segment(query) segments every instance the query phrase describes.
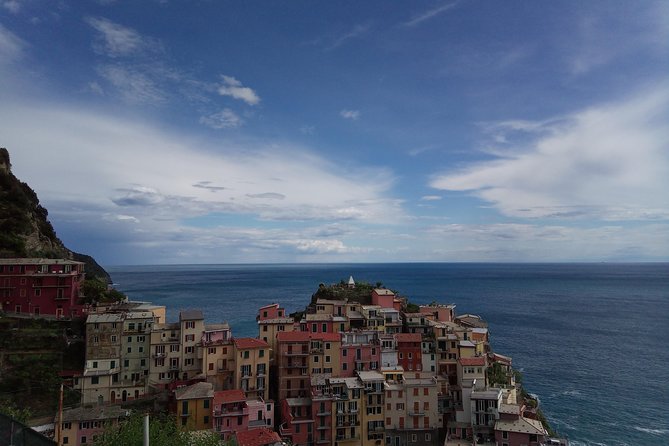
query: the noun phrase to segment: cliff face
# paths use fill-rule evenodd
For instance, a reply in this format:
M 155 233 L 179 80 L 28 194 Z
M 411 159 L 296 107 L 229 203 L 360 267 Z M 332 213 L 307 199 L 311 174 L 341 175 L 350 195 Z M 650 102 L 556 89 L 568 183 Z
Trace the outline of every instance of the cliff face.
M 104 269 L 91 257 L 75 253 L 67 248 L 57 236 L 53 227 L 48 219 L 48 211 L 41 205 L 35 192 L 25 183 L 16 178 L 11 171 L 9 152 L 4 148 L 0 148 L 0 258 L 23 258 L 30 257 L 61 258 L 81 261 L 86 263 L 86 270 L 89 277 L 94 276 L 110 282 L 110 277 Z

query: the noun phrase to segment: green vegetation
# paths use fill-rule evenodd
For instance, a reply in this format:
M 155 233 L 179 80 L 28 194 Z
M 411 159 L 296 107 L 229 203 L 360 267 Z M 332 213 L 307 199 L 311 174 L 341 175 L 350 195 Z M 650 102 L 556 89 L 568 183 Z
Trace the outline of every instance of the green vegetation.
M 174 418 L 166 416 L 151 416 L 149 424 L 149 439 L 151 445 L 172 446 L 217 446 L 221 443 L 219 435 L 213 432 L 203 432 L 191 433 L 180 431 Z M 102 434 L 93 442 L 94 446 L 143 446 L 143 430 L 144 426 L 143 415 L 139 414 L 134 414 L 126 420 L 122 420 L 118 426 L 108 426 Z
M 342 300 L 346 299 L 366 305 L 371 304 L 371 292 L 378 286 L 363 282 L 356 282 L 354 288 L 349 287 L 346 280 L 342 279 L 339 283 L 328 286 L 320 284 L 318 289 L 312 296 L 311 303 L 315 304 L 316 300 L 320 298 L 334 300 Z
M 540 421 L 548 433 L 549 436 L 554 437 L 558 437 L 559 435 L 551 426 L 539 406 L 539 403 L 537 399 L 529 394 L 522 385 L 523 380 L 522 373 L 517 370 L 513 370 L 516 384 L 519 390 L 519 400 L 524 402 L 528 408 L 536 410 L 537 419 Z
M 89 304 L 98 303 L 109 303 L 122 301 L 126 299 L 125 295 L 117 290 L 112 288 L 109 288 L 107 283 L 97 278 L 92 279 L 85 279 L 80 288 L 84 296 L 78 300 L 81 303 L 85 303 Z
M 13 401 L 7 398 L 0 398 L 0 413 L 9 416 L 18 421 L 24 424 L 26 424 L 28 420 L 32 415 L 31 411 L 25 408 L 21 408 Z
M 37 416 L 53 414 L 57 407 L 60 385 L 62 381 L 59 372 L 65 369 L 80 369 L 84 361 L 85 351 L 83 340 L 83 323 L 79 321 L 49 321 L 41 319 L 20 319 L 0 318 L 0 398 L 5 400 L 0 406 L 20 407 Z M 65 393 L 64 398 L 66 404 L 78 403 L 80 397 L 79 393 L 68 389 Z

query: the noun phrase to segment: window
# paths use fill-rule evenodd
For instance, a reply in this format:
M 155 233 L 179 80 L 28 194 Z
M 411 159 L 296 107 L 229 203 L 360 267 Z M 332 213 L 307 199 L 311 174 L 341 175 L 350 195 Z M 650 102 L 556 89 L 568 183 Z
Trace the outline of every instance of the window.
M 82 436 L 81 439 L 80 443 L 82 444 L 86 444 L 87 442 L 87 438 L 86 436 Z
M 207 416 L 205 415 L 203 420 L 204 422 L 204 424 L 208 424 L 209 422 L 209 416 Z
M 418 396 L 419 392 L 419 389 L 418 388 L 414 388 L 413 390 L 413 394 L 414 396 Z
M 99 384 L 99 377 L 95 376 L 91 378 L 91 382 L 94 386 L 95 385 Z
M 96 344 L 99 342 L 99 336 L 95 335 L 93 337 L 93 343 Z
M 110 363 L 110 368 L 112 369 L 116 367 L 116 361 L 114 360 L 113 359 Z
M 208 347 L 208 354 L 216 354 L 216 350 L 218 350 L 214 347 L 210 347 L 209 349 Z
M 194 353 L 195 349 L 194 350 L 194 346 L 188 346 L 186 347 L 185 348 L 185 353 L 189 354 L 190 353 Z
M 263 325 L 263 331 L 266 332 L 268 331 L 268 327 L 267 325 Z
M 115 343 L 117 340 L 117 336 L 115 335 L 111 335 L 110 339 L 111 341 L 111 342 Z
M 194 329 L 195 327 L 195 322 L 193 321 L 186 321 L 185 326 L 186 329 Z
M 64 438 L 63 436 L 63 444 L 69 444 L 69 439 L 66 435 Z
M 249 351 L 247 350 L 246 349 L 243 353 L 243 357 L 244 359 L 248 359 L 250 355 Z
M 135 330 L 135 323 L 129 323 L 129 330 Z
M 203 403 L 203 407 L 206 409 L 208 409 L 210 406 L 210 401 L 207 399 L 205 399 Z
M 331 362 L 331 357 L 329 356 L 325 356 L 325 362 L 329 362 L 327 363 Z
M 347 356 L 347 349 L 342 349 L 342 356 L 345 357 Z
M 429 395 L 429 390 L 426 386 L 426 388 L 424 388 L 424 395 L 427 396 Z
M 131 353 L 132 352 L 132 348 L 130 347 L 127 348 L 127 353 Z
M 427 442 L 431 441 L 431 435 L 430 433 L 426 433 L 425 436 L 425 441 Z
M 508 431 L 502 431 L 502 438 L 504 439 L 508 439 Z
M 129 359 L 125 359 L 124 362 L 124 367 L 129 367 Z
M 98 368 L 98 363 L 97 361 L 93 361 L 92 368 Z
M 347 370 L 347 363 L 342 363 L 342 370 L 345 371 Z
M 185 336 L 185 341 L 188 342 L 193 342 L 195 339 L 195 335 L 193 334 L 189 334 Z
M 312 325 L 312 332 L 315 332 L 313 333 L 317 332 L 317 325 L 318 324 L 314 323 Z
M 34 291 L 34 295 L 37 297 L 41 296 L 41 289 L 39 288 L 35 288 Z
M 141 359 L 140 364 L 141 367 L 145 367 L 146 365 L 146 359 Z
M 128 336 L 127 341 L 128 343 L 132 343 L 132 336 Z
M 265 352 L 262 348 L 260 351 L 259 349 L 259 357 L 264 357 Z
M 324 323 L 322 325 L 322 332 L 325 332 L 323 333 L 327 332 L 327 325 L 328 324 Z

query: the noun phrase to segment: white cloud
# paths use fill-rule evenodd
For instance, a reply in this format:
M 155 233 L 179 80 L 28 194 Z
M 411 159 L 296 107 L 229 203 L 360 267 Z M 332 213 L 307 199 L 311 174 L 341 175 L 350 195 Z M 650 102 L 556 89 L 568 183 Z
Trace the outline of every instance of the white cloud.
M 98 73 L 108 82 L 114 86 L 124 101 L 130 103 L 158 103 L 163 102 L 167 99 L 166 94 L 157 84 L 149 74 L 121 65 L 103 65 L 98 67 Z
M 431 185 L 437 189 L 470 192 L 497 208 L 504 215 L 516 217 L 590 217 L 613 220 L 648 219 L 669 219 L 669 196 L 665 192 L 669 188 L 669 86 L 663 85 L 620 103 L 593 107 L 558 120 L 556 124 L 513 124 L 514 129 L 526 129 L 536 136 L 531 142 L 489 161 L 477 163 L 458 171 L 440 174 L 433 178 Z M 537 135 L 533 133 L 539 128 L 546 129 Z
M 119 208 L 136 210 L 131 213 L 145 223 L 154 219 L 179 219 L 219 212 L 249 215 L 268 220 L 347 220 L 374 221 L 391 212 L 401 218 L 400 202 L 385 196 L 393 181 L 391 175 L 384 169 L 349 170 L 344 172 L 302 147 L 247 141 L 243 143 L 221 140 L 209 142 L 163 131 L 122 118 L 96 114 L 86 110 L 56 105 L 4 104 L 0 105 L 0 129 L 17 169 L 17 175 L 29 183 L 49 202 L 65 206 L 77 203 L 107 208 L 110 213 Z M 56 182 L 52 172 L 61 172 Z
M 200 123 L 201 123 L 215 129 L 235 128 L 243 125 L 244 121 L 235 113 L 230 108 L 225 108 L 219 112 L 206 116 L 200 117 Z
M 236 99 L 241 100 L 250 105 L 256 105 L 260 102 L 260 98 L 255 91 L 248 87 L 244 87 L 240 81 L 235 78 L 230 76 L 222 75 L 223 85 L 218 86 L 218 93 L 223 96 L 230 96 Z
M 446 12 L 451 9 L 457 6 L 458 2 L 454 2 L 441 5 L 426 11 L 422 12 L 411 19 L 403 23 L 403 26 L 408 27 L 412 27 L 417 25 L 423 22 Z
M 89 17 L 85 21 L 98 32 L 98 37 L 94 44 L 94 48 L 96 52 L 113 58 L 138 54 L 149 50 L 153 51 L 158 50 L 162 47 L 157 40 L 145 37 L 133 29 L 120 25 L 103 18 L 97 18 Z
M 344 118 L 345 119 L 357 120 L 360 116 L 360 111 L 356 110 L 347 110 L 345 109 L 340 111 L 340 116 Z
M 21 4 L 16 0 L 9 0 L 2 2 L 2 6 L 10 12 L 14 14 L 16 14 L 20 11 L 21 7 Z
M 0 23 L 0 65 L 8 64 L 16 61 L 22 57 L 25 46 L 26 48 L 26 43 L 2 25 Z
M 354 26 L 351 30 L 340 36 L 335 39 L 330 46 L 326 48 L 327 51 L 335 49 L 339 47 L 348 41 L 352 39 L 357 38 L 365 33 L 371 28 L 370 24 L 361 25 L 359 24 Z
M 442 198 L 441 196 L 437 195 L 425 195 L 420 198 L 421 201 L 434 201 L 441 200 Z

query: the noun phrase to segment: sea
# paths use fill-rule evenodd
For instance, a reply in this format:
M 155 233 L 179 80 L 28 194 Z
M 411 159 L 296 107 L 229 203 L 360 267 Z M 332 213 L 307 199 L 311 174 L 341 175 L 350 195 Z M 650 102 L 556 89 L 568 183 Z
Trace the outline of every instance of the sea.
M 454 303 L 458 314 L 478 314 L 488 321 L 493 351 L 513 357 L 513 366 L 523 372 L 523 384 L 529 392 L 537 395 L 545 414 L 554 428 L 576 446 L 669 445 L 669 263 L 509 264 L 405 263 L 356 264 L 287 264 L 117 266 L 107 267 L 117 288 L 133 299 L 167 306 L 167 321 L 177 321 L 179 311 L 185 309 L 203 309 L 207 323 L 229 322 L 235 336 L 257 336 L 256 314 L 259 307 L 278 302 L 290 312 L 304 309 L 320 283 L 329 284 L 350 279 L 375 284 L 379 282 L 415 303 Z

